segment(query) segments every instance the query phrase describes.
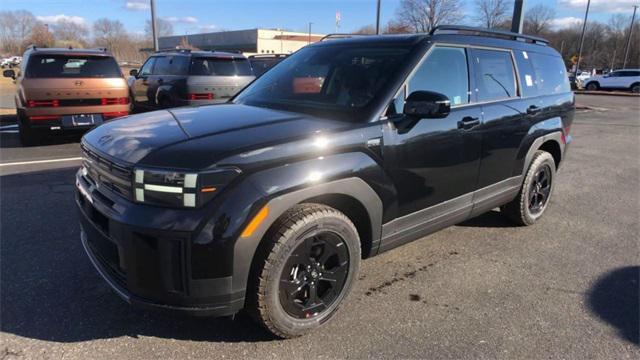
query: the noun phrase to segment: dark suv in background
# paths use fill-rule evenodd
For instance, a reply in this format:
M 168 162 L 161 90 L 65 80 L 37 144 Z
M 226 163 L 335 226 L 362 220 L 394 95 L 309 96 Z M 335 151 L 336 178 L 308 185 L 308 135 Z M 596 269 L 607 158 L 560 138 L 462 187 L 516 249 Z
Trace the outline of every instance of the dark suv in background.
M 225 102 L 255 78 L 250 63 L 244 55 L 238 53 L 195 51 L 180 49 L 181 50 L 164 51 L 150 56 L 139 70 L 131 70 L 129 82 L 135 110 L 146 110 L 166 108 L 194 104 L 208 104 Z
M 104 279 L 128 302 L 145 307 L 177 310 L 192 314 L 224 316 L 246 308 L 254 318 L 279 337 L 295 337 L 306 333 L 332 318 L 354 284 L 362 258 L 370 257 L 498 207 L 505 216 L 521 226 L 536 223 L 550 204 L 558 168 L 563 164 L 574 114 L 574 98 L 561 56 L 541 38 L 506 32 L 443 25 L 429 34 L 364 36 L 320 42 L 301 49 L 265 73 L 225 105 L 190 107 L 137 115 L 98 127 L 83 137 L 84 164 L 77 174 L 77 200 L 81 222 L 81 238 L 87 254 Z

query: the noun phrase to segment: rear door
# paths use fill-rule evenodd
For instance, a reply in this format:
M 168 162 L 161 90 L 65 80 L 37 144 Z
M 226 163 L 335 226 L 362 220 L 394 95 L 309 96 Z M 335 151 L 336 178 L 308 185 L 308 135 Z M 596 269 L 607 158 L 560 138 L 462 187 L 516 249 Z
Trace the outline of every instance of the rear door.
M 150 57 L 141 68 L 138 74 L 135 79 L 132 90 L 134 99 L 135 106 L 147 109 L 151 106 L 150 102 L 149 84 L 150 78 L 153 73 L 153 69 L 156 61 L 156 57 Z
M 194 100 L 211 100 L 214 102 L 226 102 L 255 78 L 249 60 L 243 57 L 222 55 L 217 56 L 197 57 L 192 57 L 190 68 L 190 75 L 187 81 L 188 92 L 193 95 Z

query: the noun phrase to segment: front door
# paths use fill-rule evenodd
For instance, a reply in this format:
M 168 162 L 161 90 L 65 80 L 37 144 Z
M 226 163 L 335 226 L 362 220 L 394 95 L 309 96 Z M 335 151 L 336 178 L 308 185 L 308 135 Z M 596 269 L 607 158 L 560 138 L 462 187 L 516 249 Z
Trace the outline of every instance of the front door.
M 470 89 L 470 70 L 467 59 L 468 50 L 462 47 L 434 46 L 411 77 L 392 106 L 396 109 L 399 114 L 390 116 L 389 125 L 384 127 L 384 165 L 394 184 L 397 192 L 396 225 L 392 232 L 401 232 L 412 227 L 419 226 L 430 219 L 456 212 L 462 218 L 466 217 L 465 212 L 471 208 L 472 193 L 476 188 L 481 147 L 481 133 L 477 130 L 481 121 L 481 106 L 473 104 Z M 451 112 L 446 118 L 436 119 L 408 119 L 401 114 L 404 99 L 406 95 L 418 90 L 426 90 L 445 94 L 451 101 Z
M 156 57 L 150 57 L 145 63 L 140 70 L 137 76 L 136 76 L 133 88 L 134 105 L 141 108 L 148 109 L 150 106 L 150 83 L 153 72 L 154 64 L 155 66 Z

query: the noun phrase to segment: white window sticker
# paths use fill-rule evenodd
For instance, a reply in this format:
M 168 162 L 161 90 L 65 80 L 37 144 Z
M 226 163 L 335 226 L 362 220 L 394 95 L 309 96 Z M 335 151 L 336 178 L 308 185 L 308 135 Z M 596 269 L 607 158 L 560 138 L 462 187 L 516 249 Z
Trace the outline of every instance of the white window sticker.
M 531 75 L 525 75 L 525 81 L 527 86 L 529 87 L 533 86 L 533 83 Z
M 526 59 L 528 59 L 528 55 L 526 51 L 522 51 L 523 57 Z
M 453 101 L 454 99 L 454 105 L 460 104 L 462 101 L 460 96 L 454 96 Z

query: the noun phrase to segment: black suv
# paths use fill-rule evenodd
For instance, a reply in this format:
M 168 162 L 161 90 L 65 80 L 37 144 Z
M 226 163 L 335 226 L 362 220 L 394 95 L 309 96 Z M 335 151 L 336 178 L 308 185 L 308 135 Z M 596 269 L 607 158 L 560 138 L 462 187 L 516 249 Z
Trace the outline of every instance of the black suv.
M 185 49 L 163 51 L 155 54 L 148 58 L 139 71 L 135 69 L 130 71 L 129 85 L 135 110 L 147 110 L 167 108 L 186 105 L 200 105 L 226 102 L 255 78 L 249 61 L 243 54 L 217 51 L 193 51 Z
M 517 224 L 532 225 L 543 215 L 554 189 L 556 170 L 563 162 L 574 112 L 574 98 L 561 56 L 542 39 L 513 33 L 448 26 L 428 34 L 357 37 L 320 42 L 301 49 L 264 74 L 226 104 L 140 114 L 96 128 L 83 137 L 84 164 L 77 174 L 77 203 L 80 210 L 82 242 L 89 257 L 104 279 L 128 302 L 145 307 L 178 310 L 192 314 L 224 316 L 246 309 L 273 333 L 284 338 L 302 335 L 329 320 L 352 288 L 362 260 L 497 207 Z

